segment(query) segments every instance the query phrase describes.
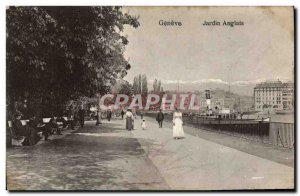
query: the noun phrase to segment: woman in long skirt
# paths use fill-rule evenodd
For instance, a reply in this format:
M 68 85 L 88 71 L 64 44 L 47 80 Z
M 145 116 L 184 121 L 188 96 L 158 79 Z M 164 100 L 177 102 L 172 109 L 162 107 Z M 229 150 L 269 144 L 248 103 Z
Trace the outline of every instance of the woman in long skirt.
M 133 122 L 134 124 L 133 119 L 133 115 L 130 109 L 128 109 L 126 113 L 126 129 L 130 131 L 131 130 L 133 130 Z
M 176 107 L 176 110 L 173 115 L 173 138 L 175 139 L 179 139 L 184 138 L 183 123 L 182 118 L 182 114 Z

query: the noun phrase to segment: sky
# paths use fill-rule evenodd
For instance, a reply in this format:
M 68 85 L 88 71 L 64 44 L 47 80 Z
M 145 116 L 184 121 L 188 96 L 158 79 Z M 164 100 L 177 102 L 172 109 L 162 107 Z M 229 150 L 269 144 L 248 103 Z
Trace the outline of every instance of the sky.
M 279 79 L 288 80 L 293 80 L 294 41 L 293 12 L 293 7 L 230 7 L 124 7 L 122 11 L 139 16 L 140 26 L 136 29 L 127 26 L 123 33 L 128 36 L 129 43 L 126 47 L 125 56 L 129 60 L 131 67 L 125 79 L 132 83 L 134 75 L 141 74 L 146 74 L 151 83 L 154 78 L 161 79 L 163 83 L 176 83 L 178 79 L 182 83 L 204 83 L 207 81 L 212 82 L 229 83 L 236 85 L 250 83 L 254 83 L 266 80 L 275 80 Z M 159 26 L 159 20 L 170 21 L 180 21 L 183 26 Z M 222 25 L 223 21 L 242 21 L 245 25 L 231 27 Z M 220 26 L 203 26 L 203 21 L 213 21 L 215 20 L 221 22 Z

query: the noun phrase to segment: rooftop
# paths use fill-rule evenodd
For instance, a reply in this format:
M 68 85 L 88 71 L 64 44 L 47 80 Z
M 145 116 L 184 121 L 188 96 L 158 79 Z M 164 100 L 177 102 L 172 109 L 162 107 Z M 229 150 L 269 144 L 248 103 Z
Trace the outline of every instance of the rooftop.
M 265 81 L 267 82 L 263 82 L 256 85 L 255 88 L 273 88 L 292 87 L 294 86 L 294 83 L 290 82 L 284 83 L 280 81 Z
M 282 82 L 280 81 L 265 81 L 267 82 L 263 82 L 256 85 L 255 88 L 278 88 L 282 87 Z
M 294 87 L 294 83 L 290 82 L 286 83 L 283 83 L 282 87 L 283 86 L 285 88 L 293 88 Z

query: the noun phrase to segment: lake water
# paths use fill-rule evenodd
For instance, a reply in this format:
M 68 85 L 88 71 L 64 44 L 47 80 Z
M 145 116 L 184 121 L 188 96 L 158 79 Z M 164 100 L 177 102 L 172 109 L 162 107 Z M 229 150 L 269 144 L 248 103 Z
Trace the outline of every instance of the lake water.
M 281 114 L 283 115 L 277 114 L 271 114 L 271 122 L 277 122 L 290 123 L 294 123 L 294 114 Z M 253 114 L 251 115 L 247 115 L 243 116 L 244 119 L 248 119 L 246 118 L 253 119 L 261 119 L 262 117 L 266 118 L 267 116 L 268 115 L 257 114 Z

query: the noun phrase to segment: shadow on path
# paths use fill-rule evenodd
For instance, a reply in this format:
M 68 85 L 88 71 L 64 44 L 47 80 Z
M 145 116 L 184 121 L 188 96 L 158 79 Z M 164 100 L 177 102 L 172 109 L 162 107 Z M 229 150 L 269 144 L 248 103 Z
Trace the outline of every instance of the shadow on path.
M 122 180 L 124 173 L 128 173 L 130 168 L 135 166 L 127 165 L 129 159 L 140 159 L 146 156 L 145 152 L 141 147 L 137 139 L 119 136 L 108 136 L 78 135 L 75 133 L 89 133 L 93 134 L 98 133 L 120 133 L 125 131 L 120 130 L 120 124 L 111 122 L 105 123 L 99 126 L 95 126 L 93 122 L 88 122 L 84 127 L 67 136 L 62 139 L 53 140 L 38 146 L 33 146 L 25 148 L 14 148 L 7 151 L 7 182 L 9 190 L 100 190 L 111 189 L 124 190 L 132 189 L 137 190 L 144 186 L 153 186 L 151 184 L 137 180 L 130 182 L 126 179 Z

